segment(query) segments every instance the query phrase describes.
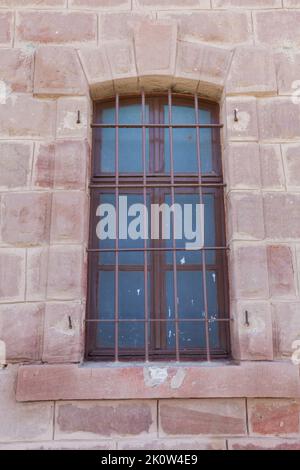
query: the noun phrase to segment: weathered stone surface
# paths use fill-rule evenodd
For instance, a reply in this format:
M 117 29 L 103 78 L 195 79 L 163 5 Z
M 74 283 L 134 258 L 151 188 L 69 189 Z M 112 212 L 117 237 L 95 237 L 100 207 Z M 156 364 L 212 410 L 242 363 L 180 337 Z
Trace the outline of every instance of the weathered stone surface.
M 262 245 L 254 245 L 240 246 L 233 248 L 232 253 L 232 289 L 232 297 L 238 299 L 263 299 L 269 297 L 268 277 L 267 266 L 267 259 L 266 248 Z
M 266 144 L 260 146 L 260 153 L 261 175 L 262 185 L 264 189 L 283 189 L 285 184 L 285 180 L 283 166 L 281 151 L 280 145 Z
M 159 18 L 172 18 L 178 21 L 179 29 L 179 38 L 185 40 L 195 40 L 209 43 L 226 44 L 234 44 L 249 43 L 251 36 L 251 21 L 250 17 L 247 13 L 238 11 L 196 11 L 194 12 L 187 12 L 173 13 L 165 12 L 159 13 Z
M 48 278 L 47 291 L 47 298 L 55 300 L 67 300 L 80 299 L 82 291 L 82 282 L 83 269 L 82 262 L 83 254 L 81 246 L 69 246 L 51 246 L 49 252 Z
M 296 193 L 292 194 L 280 193 L 273 192 L 264 194 L 264 207 L 265 221 L 266 235 L 271 239 L 277 240 L 288 239 L 300 239 L 300 214 L 299 209 L 300 199 L 300 195 Z
M 86 175 L 88 164 L 88 146 L 86 141 L 64 140 L 37 145 L 33 173 L 33 181 L 36 186 L 43 188 L 68 189 L 84 189 L 86 184 Z
M 226 450 L 226 444 L 225 439 L 213 438 L 204 439 L 194 438 L 185 439 L 179 438 L 178 439 L 174 438 L 169 439 L 163 438 L 165 439 L 153 439 L 155 440 L 143 439 L 136 440 L 132 439 L 131 440 L 123 439 L 118 442 L 118 450 Z
M 11 92 L 32 92 L 33 70 L 33 53 L 24 49 L 0 49 L 0 83 L 5 84 Z
M 52 243 L 78 243 L 82 242 L 85 234 L 85 228 L 87 225 L 87 198 L 85 192 L 69 191 L 60 191 L 53 194 L 52 203 L 51 229 L 50 238 Z
M 57 363 L 79 362 L 82 358 L 83 352 L 83 326 L 84 310 L 82 305 L 78 303 L 47 303 L 45 309 L 44 335 L 42 361 L 50 363 L 52 362 Z
M 23 442 L 16 442 L 8 444 L 0 444 L 0 450 L 62 450 L 112 450 L 116 450 L 116 442 L 106 439 L 102 441 L 96 440 L 97 441 L 90 440 L 76 441 L 78 440 L 70 441 L 66 441 L 62 440 L 58 441 L 41 441 L 33 443 Z
M 227 398 L 250 397 L 287 397 L 291 398 L 300 397 L 300 380 L 298 370 L 291 362 L 244 362 L 239 365 L 229 364 L 214 364 L 214 366 L 203 364 L 173 366 L 151 365 L 112 367 L 80 367 L 74 365 L 21 366 L 18 377 L 17 396 L 18 401 L 59 400 L 73 400 L 134 399 L 138 398 L 147 399 L 178 398 Z
M 232 54 L 230 50 L 205 44 L 201 44 L 184 41 L 179 41 L 177 47 L 177 55 L 175 77 L 174 82 L 175 88 L 193 92 L 197 90 L 203 96 L 207 96 L 217 99 L 220 94 L 226 77 Z M 194 89 L 191 89 L 190 79 L 195 82 Z M 189 79 L 184 81 L 184 78 Z
M 300 185 L 300 144 L 288 144 L 282 146 L 283 152 L 283 157 L 285 166 L 285 170 L 287 186 L 292 189 L 299 189 Z
M 82 48 L 79 50 L 79 54 L 84 71 L 90 88 L 91 94 L 94 99 L 100 99 L 107 95 L 109 96 L 113 96 L 114 90 L 112 79 L 112 75 L 109 62 L 107 56 L 106 47 L 103 46 L 98 48 Z
M 58 139 L 79 138 L 86 138 L 88 135 L 88 127 L 90 119 L 90 112 L 88 99 L 81 97 L 77 98 L 63 97 L 58 99 L 57 104 L 57 128 L 56 135 Z M 80 122 L 78 122 L 78 110 L 80 114 Z
M 231 450 L 284 450 L 300 450 L 300 441 L 296 439 L 286 439 L 264 438 L 243 438 L 239 439 L 228 439 L 228 449 Z
M 42 247 L 36 247 L 28 249 L 27 252 L 26 291 L 26 300 L 33 301 L 46 300 L 47 275 L 49 252 L 49 246 L 44 246 Z
M 0 430 L 0 440 L 2 443 L 15 441 L 47 441 L 52 439 L 53 427 L 53 414 L 54 408 L 53 404 L 49 402 L 37 403 L 16 403 L 15 398 L 15 382 L 17 371 L 17 366 L 8 366 L 7 370 L 2 370 L 0 374 L 0 393 L 1 397 L 0 404 L 1 423 Z
M 299 418 L 300 414 L 300 402 L 293 400 L 280 400 L 257 399 L 248 401 L 248 411 L 250 430 L 250 434 L 263 435 L 288 435 L 299 434 L 300 428 L 300 422 Z
M 57 407 L 55 431 L 55 439 L 68 438 L 95 438 L 95 436 L 104 436 L 108 437 L 117 436 L 137 436 L 150 435 L 155 433 L 157 429 L 157 420 L 156 416 L 157 408 L 155 401 L 137 401 L 133 402 L 127 401 L 111 401 L 95 402 L 76 402 L 72 403 L 64 402 L 60 402 Z
M 99 37 L 100 41 L 120 40 L 126 39 L 132 40 L 134 33 L 134 28 L 139 25 L 140 21 L 151 18 L 153 19 L 155 18 L 155 14 L 133 11 L 135 12 L 126 12 L 104 13 L 99 16 Z
M 175 68 L 176 48 L 177 28 L 175 22 L 163 21 L 149 21 L 144 20 L 139 22 L 138 26 L 135 29 L 134 37 L 136 52 L 137 69 L 140 76 L 156 74 L 158 75 L 165 74 L 173 75 Z
M 51 8 L 57 8 L 66 6 L 66 0 L 1 0 L 1 7 L 12 8 L 20 7 L 25 8 L 37 8 L 41 9 L 46 8 L 46 9 Z
M 79 9 L 96 9 L 101 11 L 104 10 L 111 10 L 115 9 L 122 10 L 131 10 L 131 0 L 70 0 L 69 7 L 74 9 L 78 8 Z
M 4 45 L 8 46 L 11 45 L 13 34 L 13 16 L 12 12 L 0 12 L 0 45 Z
M 299 52 L 289 49 L 287 49 L 279 52 L 276 52 L 274 56 L 276 67 L 277 79 L 278 87 L 278 91 L 280 95 L 293 95 L 293 99 L 296 101 L 299 101 L 299 93 L 300 83 L 299 79 L 300 69 L 300 56 Z
M 170 401 L 160 400 L 159 405 L 160 435 L 164 436 L 173 435 L 173 436 L 180 435 L 186 436 L 191 435 L 241 435 L 246 434 L 246 412 L 245 401 L 241 399 L 223 400 L 219 399 L 195 400 L 192 399 L 188 400 L 174 400 Z
M 105 51 L 112 77 L 114 81 L 113 85 L 116 93 L 139 93 L 138 79 L 136 64 L 134 44 L 132 40 L 117 40 L 115 41 L 110 41 L 105 44 Z M 109 82 L 105 86 L 109 91 Z M 101 74 L 98 76 L 102 76 L 102 72 Z
M 256 99 L 251 97 L 240 98 L 230 97 L 226 99 L 226 117 L 225 117 L 227 125 L 227 137 L 228 141 L 258 141 L 258 136 L 257 109 Z M 238 109 L 238 121 L 235 121 L 234 109 Z
M 272 325 L 272 321 L 270 304 L 267 302 L 236 302 L 232 309 L 232 316 L 234 320 L 232 328 L 233 338 L 233 353 L 235 359 L 246 360 L 273 360 L 273 346 Z M 246 323 L 246 312 L 248 312 L 248 318 L 249 324 Z
M 282 6 L 281 0 L 264 0 L 263 2 L 260 0 L 212 0 L 212 7 L 215 8 L 237 8 L 254 9 L 258 9 L 263 8 L 261 9 L 272 8 L 281 8 Z
M 6 302 L 20 301 L 24 300 L 25 290 L 25 280 L 24 276 L 25 270 L 25 249 L 14 248 L 10 249 L 0 249 L 0 302 Z
M 21 303 L 17 304 L 12 304 L 0 305 L 0 339 L 6 343 L 6 357 L 8 362 L 33 361 L 37 361 L 41 359 L 41 351 L 43 328 L 44 304 L 30 304 Z
M 293 253 L 290 247 L 285 245 L 271 245 L 267 247 L 269 278 L 270 293 L 272 297 L 276 297 L 295 296 L 296 292 L 295 288 L 294 269 Z
M 55 104 L 53 101 L 41 100 L 36 99 L 26 94 L 10 96 L 1 104 L 5 104 L 5 106 L 0 106 L 0 134 L 1 138 L 25 138 L 30 137 L 38 139 L 43 138 L 50 138 L 54 135 L 55 109 Z
M 257 46 L 241 46 L 236 48 L 228 77 L 227 81 L 226 88 L 228 94 L 247 94 L 256 95 L 277 94 L 277 86 L 274 61 L 272 56 L 267 48 L 262 48 Z
M 226 168 L 227 178 L 229 182 L 230 189 L 260 189 L 261 185 L 261 179 L 260 158 L 259 147 L 257 143 L 251 143 L 232 143 L 227 146 L 225 162 Z
M 275 48 L 285 48 L 283 47 L 292 48 L 290 47 L 298 48 L 300 44 L 300 32 L 298 26 L 300 19 L 300 12 L 296 11 L 278 10 L 280 11 L 271 11 L 255 12 L 253 16 L 254 18 L 254 28 L 257 42 L 265 44 Z
M 30 192 L 23 193 L 8 193 L 2 197 L 3 208 L 2 217 L 2 238 L 6 243 L 13 244 L 12 243 L 33 245 L 48 241 L 50 209 L 50 195 L 46 193 Z
M 294 103 L 291 99 L 281 97 L 277 98 L 260 99 L 257 103 L 258 108 L 259 130 L 260 139 L 264 141 L 275 142 L 279 142 L 283 140 L 299 140 L 300 136 L 300 120 L 299 105 Z
M 144 8 L 164 10 L 182 9 L 183 10 L 190 9 L 188 8 L 194 9 L 198 8 L 205 9 L 205 8 L 210 9 L 210 0 L 133 0 L 134 4 L 137 8 Z
M 299 351 L 300 346 L 294 343 L 300 340 L 300 318 L 299 314 L 300 310 L 300 302 L 277 302 L 273 304 L 273 314 L 274 342 L 274 349 L 277 357 L 287 357 L 291 359 L 294 352 L 297 360 L 299 360 L 300 354 L 296 352 L 297 348 Z
M 231 192 L 228 196 L 228 211 L 229 239 L 234 240 L 260 240 L 264 238 L 264 227 L 263 204 L 262 197 L 260 192 L 249 191 L 247 192 Z
M 71 44 L 96 43 L 97 37 L 97 17 L 94 13 L 86 12 L 61 12 L 25 11 L 18 11 L 17 18 L 16 39 L 18 43 L 38 43 Z
M 23 142 L 16 143 L 12 142 L 0 142 L 0 188 L 7 189 L 17 189 L 26 187 L 29 181 L 31 169 L 31 162 L 33 150 L 32 149 L 32 144 Z
M 76 50 L 70 47 L 42 46 L 37 49 L 35 60 L 34 89 L 35 95 L 84 95 L 88 93 L 86 81 Z

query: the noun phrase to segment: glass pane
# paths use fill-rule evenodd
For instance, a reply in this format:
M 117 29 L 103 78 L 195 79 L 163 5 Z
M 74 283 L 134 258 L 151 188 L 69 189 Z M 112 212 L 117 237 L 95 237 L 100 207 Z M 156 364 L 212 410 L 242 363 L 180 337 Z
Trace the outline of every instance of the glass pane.
M 196 130 L 189 128 L 184 128 L 180 129 L 173 129 L 173 147 L 174 169 L 174 173 L 198 173 L 197 152 L 197 137 Z M 212 129 L 200 129 L 200 147 L 201 167 L 202 173 L 211 173 L 213 170 L 212 147 Z M 190 106 L 184 106 L 174 105 L 172 108 L 172 124 L 195 124 L 195 114 L 194 107 Z M 165 129 L 165 147 L 164 151 L 165 157 L 165 172 L 170 173 L 170 157 L 169 130 Z M 211 124 L 211 115 L 210 111 L 200 109 L 199 112 L 199 124 Z M 168 111 L 168 106 L 164 105 L 164 115 L 165 123 L 169 123 Z
M 184 222 L 190 226 L 193 232 L 200 228 L 196 226 L 196 205 L 200 203 L 199 194 L 186 194 L 175 194 L 175 203 L 180 205 L 182 213 L 182 230 L 183 238 L 176 240 L 176 248 L 185 248 L 187 243 L 193 243 L 196 241 L 196 237 L 191 240 L 186 237 Z M 215 209 L 215 198 L 213 194 L 203 194 L 204 210 L 204 243 L 206 247 L 215 246 L 216 242 Z M 181 265 L 192 264 L 202 264 L 202 253 L 199 251 L 183 251 L 176 253 L 177 264 Z M 206 264 L 215 264 L 215 251 L 205 251 L 206 260 Z M 173 256 L 172 252 L 168 252 L 166 257 L 168 265 L 173 263 Z M 185 205 L 191 205 L 192 220 L 188 219 L 189 213 L 185 210 Z M 173 243 L 171 239 L 165 241 L 166 247 L 171 248 Z M 171 205 L 171 196 L 167 195 L 164 201 L 169 205 Z M 171 236 L 173 232 L 173 223 L 171 223 Z
M 178 315 L 179 320 L 188 319 L 205 319 L 205 312 L 203 294 L 203 275 L 201 271 L 177 271 Z M 211 342 L 211 347 L 217 347 L 219 340 L 218 335 L 219 325 L 215 320 L 218 316 L 217 277 L 215 272 L 208 271 L 207 274 L 207 288 L 208 304 L 210 324 L 209 323 Z M 196 348 L 205 348 L 205 328 L 203 328 L 204 322 L 180 322 L 180 341 L 183 342 L 182 347 Z M 174 276 L 172 271 L 166 272 L 166 286 L 167 318 L 174 320 L 175 316 L 174 307 Z M 173 320 L 167 323 L 167 341 L 168 347 L 175 347 L 175 324 Z
M 119 225 L 123 238 L 119 238 L 119 249 L 144 249 L 144 240 L 142 237 L 144 233 L 143 227 L 141 224 L 144 220 L 143 214 L 138 206 L 134 207 L 132 206 L 136 204 L 143 204 L 143 195 L 129 193 L 131 194 L 120 194 L 121 199 L 119 199 L 121 217 L 119 220 Z M 119 265 L 128 264 L 135 265 L 144 264 L 144 253 L 140 251 L 119 252 Z M 99 196 L 99 204 L 110 204 L 112 207 L 112 212 L 116 207 L 116 198 L 114 193 L 104 193 Z M 115 260 L 115 256 L 114 252 L 102 252 L 99 256 L 99 264 L 114 264 Z M 99 248 L 104 249 L 114 249 L 116 245 L 116 240 L 111 238 L 103 239 L 102 240 L 97 238 Z M 107 213 L 105 210 L 103 217 L 97 217 L 97 225 L 102 220 L 107 220 L 107 224 L 105 228 L 105 232 L 107 231 L 109 223 L 107 217 Z M 150 199 L 151 198 L 147 197 L 147 205 L 149 210 Z M 128 211 L 133 210 L 134 215 L 130 215 Z M 139 235 L 140 233 L 140 238 L 134 238 Z M 146 244 L 149 245 L 149 238 Z M 127 239 L 125 238 L 127 233 Z
M 119 271 L 119 319 L 127 320 L 144 320 L 145 316 L 144 307 L 144 272 L 139 272 Z M 100 271 L 98 279 L 98 318 L 101 320 L 114 320 L 115 312 L 115 271 Z M 133 349 L 144 348 L 144 322 L 140 321 L 132 322 L 119 322 L 119 347 Z M 100 322 L 98 325 L 97 334 L 98 346 L 110 348 L 114 348 L 115 329 L 113 321 L 109 322 Z
M 142 148 L 142 129 L 132 128 L 134 129 L 121 128 L 119 131 L 119 173 L 135 173 L 143 171 Z M 101 172 L 115 173 L 115 139 L 116 133 L 114 128 L 109 128 L 101 130 Z M 119 120 L 120 124 L 141 124 L 141 104 L 131 104 L 129 105 L 121 105 L 119 111 Z M 102 123 L 111 124 L 115 124 L 115 107 L 102 109 Z M 146 156 L 147 168 L 149 163 L 149 131 L 147 128 L 146 133 Z M 146 112 L 145 121 L 149 123 L 149 107 L 146 105 L 145 110 Z
M 119 315 L 120 319 L 136 319 L 143 320 L 145 315 L 144 310 L 145 293 L 144 290 L 144 272 L 119 272 Z M 119 329 L 119 346 L 122 348 L 130 348 L 134 349 L 139 348 L 144 348 L 144 322 L 121 322 Z

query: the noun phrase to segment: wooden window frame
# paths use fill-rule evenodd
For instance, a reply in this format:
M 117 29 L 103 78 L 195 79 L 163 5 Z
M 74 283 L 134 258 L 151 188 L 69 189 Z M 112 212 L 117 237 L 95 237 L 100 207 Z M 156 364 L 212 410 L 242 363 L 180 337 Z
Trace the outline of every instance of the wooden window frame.
M 217 104 L 201 99 L 201 109 L 206 109 L 211 112 L 213 128 L 213 163 L 216 170 L 215 174 L 200 174 L 202 193 L 211 192 L 215 194 L 216 250 L 216 266 L 205 265 L 218 274 L 218 303 L 222 316 L 218 319 L 221 349 L 215 350 L 208 347 L 189 350 L 171 350 L 166 348 L 162 340 L 165 336 L 163 330 L 166 324 L 162 307 L 165 302 L 165 290 L 162 280 L 165 272 L 174 270 L 174 265 L 166 265 L 165 251 L 159 251 L 163 246 L 163 240 L 152 240 L 151 249 L 159 249 L 149 253 L 150 262 L 147 262 L 147 275 L 151 280 L 150 297 L 151 301 L 150 312 L 151 323 L 150 341 L 147 354 L 145 348 L 141 350 L 133 349 L 117 350 L 97 349 L 96 342 L 98 317 L 96 295 L 99 271 L 114 269 L 114 265 L 102 265 L 101 270 L 97 265 L 97 257 L 94 250 L 95 243 L 96 207 L 99 202 L 99 195 L 106 191 L 121 194 L 122 185 L 129 185 L 126 194 L 138 192 L 133 188 L 139 184 L 138 195 L 145 191 L 145 175 L 138 173 L 101 174 L 100 170 L 101 140 L 97 139 L 95 130 L 93 136 L 92 165 L 91 185 L 90 227 L 88 270 L 88 294 L 86 328 L 86 360 L 107 361 L 117 360 L 132 361 L 162 360 L 199 361 L 230 357 L 229 327 L 229 312 L 227 258 L 225 233 L 224 186 L 222 172 L 220 139 L 219 108 Z M 165 128 L 149 128 L 149 159 L 150 171 L 146 174 L 147 194 L 152 194 L 156 202 L 162 203 L 163 195 L 172 190 L 167 184 L 179 185 L 176 193 L 180 189 L 191 192 L 197 190 L 197 185 L 192 189 L 187 185 L 197 184 L 199 174 L 173 173 L 173 181 L 172 175 L 163 173 L 164 143 Z M 146 96 L 150 109 L 150 124 L 164 124 L 164 106 L 172 100 L 171 104 L 194 106 L 192 97 L 178 95 L 172 95 L 170 91 L 168 95 L 160 94 Z M 120 102 L 118 99 L 95 102 L 94 109 L 94 127 L 101 123 L 101 110 L 106 107 L 111 107 Z M 124 265 L 118 264 L 118 271 L 140 271 L 145 273 L 145 265 Z M 202 265 L 193 265 L 189 264 L 182 267 L 176 265 L 176 271 L 200 271 Z M 122 104 L 141 103 L 141 97 L 134 96 L 122 99 Z M 115 285 L 115 290 L 119 287 Z

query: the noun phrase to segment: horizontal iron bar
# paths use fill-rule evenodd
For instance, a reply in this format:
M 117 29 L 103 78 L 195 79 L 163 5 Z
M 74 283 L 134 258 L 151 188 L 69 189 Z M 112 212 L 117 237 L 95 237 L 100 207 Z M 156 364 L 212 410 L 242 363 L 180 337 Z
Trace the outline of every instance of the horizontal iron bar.
M 200 322 L 204 323 L 207 321 L 208 323 L 221 322 L 230 322 L 234 320 L 229 318 L 225 319 L 207 319 L 209 320 L 203 319 L 177 319 L 179 320 L 167 318 L 169 319 L 148 319 L 149 322 L 170 322 L 174 323 L 187 322 Z M 141 319 L 120 319 L 116 320 L 112 319 L 85 319 L 84 321 L 88 323 L 90 322 L 95 323 L 100 323 L 104 322 L 107 323 L 124 322 L 136 322 L 143 323 L 147 320 Z
M 224 183 L 178 183 L 170 184 L 172 183 L 160 184 L 155 183 L 151 184 L 118 184 L 96 183 L 92 183 L 88 186 L 91 188 L 159 188 L 178 187 L 182 188 L 189 187 L 224 187 L 228 186 Z
M 112 124 L 96 123 L 92 123 L 90 128 L 114 128 L 112 129 L 119 128 L 124 128 L 128 129 L 135 128 L 163 128 L 167 129 L 172 128 L 180 128 L 178 129 L 184 128 L 191 129 L 202 128 L 204 129 L 215 128 L 219 129 L 225 126 L 222 124 L 171 124 L 173 125 L 165 124 Z
M 189 250 L 183 247 L 181 248 L 172 248 L 174 247 L 166 248 L 154 248 L 150 247 L 146 248 L 104 248 L 97 249 L 89 248 L 87 250 L 88 253 L 107 252 L 136 252 L 155 251 L 170 252 L 174 251 L 179 252 L 200 251 L 204 250 L 205 251 L 225 251 L 231 249 L 227 246 L 219 246 L 217 247 L 204 247 L 194 250 Z

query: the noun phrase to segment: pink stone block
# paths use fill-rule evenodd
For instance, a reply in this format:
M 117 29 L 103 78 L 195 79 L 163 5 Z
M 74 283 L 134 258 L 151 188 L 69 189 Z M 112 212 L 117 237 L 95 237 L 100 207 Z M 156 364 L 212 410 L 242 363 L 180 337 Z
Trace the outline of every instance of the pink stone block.
M 240 299 L 263 299 L 269 297 L 268 277 L 267 266 L 267 259 L 266 248 L 262 245 L 253 245 L 233 247 L 232 254 L 232 286 L 231 284 L 233 298 Z
M 0 251 L 0 302 L 5 302 L 20 301 L 24 300 L 25 288 L 25 250 L 17 248 L 10 249 L 2 248 Z
M 97 39 L 97 17 L 94 13 L 86 12 L 69 12 L 57 11 L 53 12 L 33 11 L 19 11 L 17 15 L 17 19 L 16 38 L 18 43 L 38 43 L 71 44 L 95 43 Z
M 296 292 L 295 288 L 294 269 L 293 253 L 290 247 L 285 245 L 274 245 L 267 247 L 268 263 L 269 277 L 270 293 L 272 297 L 276 297 L 295 296 Z
M 35 95 L 83 95 L 88 94 L 87 84 L 76 50 L 70 47 L 42 46 L 37 49 L 35 57 L 34 91 Z M 77 115 L 74 123 L 75 124 L 77 120 Z
M 52 440 L 53 434 L 53 420 L 54 406 L 52 402 L 36 403 L 17 403 L 15 399 L 15 390 L 16 378 L 18 367 L 9 365 L 7 369 L 1 370 L 0 379 L 0 394 L 1 398 L 0 403 L 1 424 L 0 429 L 0 441 L 8 443 L 11 442 L 11 446 L 18 446 L 17 442 L 40 442 Z
M 274 349 L 277 357 L 287 357 L 291 362 L 294 356 L 297 362 L 300 357 L 300 348 L 299 344 L 300 340 L 300 302 L 277 302 L 273 304 L 273 315 L 274 343 Z
M 141 439 L 137 440 L 133 439 L 123 439 L 118 441 L 118 449 L 121 450 L 162 450 L 160 451 L 169 450 L 226 450 L 226 444 L 225 439 L 215 438 L 191 438 L 187 439 L 178 437 L 179 438 L 173 438 L 145 439 Z
M 300 430 L 300 422 L 299 418 L 300 414 L 300 402 L 295 400 L 277 399 L 278 400 L 258 399 L 249 400 L 248 405 L 248 411 L 250 427 L 250 434 L 259 435 L 272 435 L 276 436 L 281 435 L 292 435 L 299 434 Z
M 27 267 L 26 278 L 27 282 L 26 289 L 26 300 L 33 301 L 46 300 L 47 275 L 49 256 L 49 249 L 46 245 L 46 247 L 41 247 L 31 248 L 27 250 Z
M 79 243 L 83 241 L 85 233 L 84 229 L 87 225 L 87 198 L 85 192 L 65 191 L 60 191 L 53 194 L 52 203 L 51 230 L 51 243 Z
M 5 45 L 10 46 L 13 36 L 13 16 L 12 12 L 8 12 L 2 11 L 4 12 L 0 12 L 0 45 Z
M 246 412 L 245 401 L 242 399 L 233 399 L 229 400 L 219 399 L 208 399 L 198 400 L 190 399 L 188 400 L 160 400 L 159 405 L 160 431 L 161 436 L 175 436 L 214 435 L 241 435 L 246 434 Z
M 54 125 L 55 121 L 56 107 L 53 101 L 33 99 L 29 94 L 22 94 L 20 95 L 10 95 L 5 101 L 5 106 L 0 106 L 0 134 L 1 138 L 19 138 L 48 139 L 53 137 L 55 128 Z
M 33 361 L 37 361 L 41 359 L 41 351 L 43 328 L 44 304 L 31 304 L 20 303 L 16 304 L 8 304 L 0 306 L 0 339 L 6 343 L 6 357 L 8 362 Z
M 30 143 L 1 142 L 0 145 L 0 187 L 4 189 L 14 189 L 26 187 L 28 182 L 31 170 L 32 146 Z
M 264 209 L 266 233 L 267 237 L 274 240 L 296 239 L 300 239 L 300 213 L 299 209 L 300 199 L 300 195 L 296 193 L 281 193 L 272 192 L 264 194 Z
M 42 360 L 49 363 L 80 362 L 83 355 L 83 327 L 84 309 L 82 305 L 78 303 L 47 303 L 45 310 L 44 335 Z
M 49 194 L 33 192 L 25 193 L 9 193 L 3 196 L 2 240 L 9 244 L 18 243 L 32 245 L 38 244 L 47 241 L 49 237 L 50 209 L 50 199 Z
M 178 21 L 179 29 L 179 36 L 180 40 L 184 40 L 204 42 L 214 44 L 225 44 L 229 45 L 249 43 L 252 35 L 251 26 L 251 18 L 246 12 L 238 11 L 207 11 L 182 12 L 165 12 L 159 13 L 159 18 L 172 18 Z M 231 27 L 234 23 L 235 27 Z
M 153 21 L 145 20 L 139 22 L 138 26 L 135 29 L 134 39 L 135 43 L 137 67 L 139 75 L 166 74 L 174 74 L 175 66 L 177 28 L 175 22 L 165 21 Z
M 90 438 L 100 437 L 129 436 L 143 436 L 154 435 L 157 431 L 157 407 L 155 401 L 108 401 L 100 402 L 59 402 L 56 415 L 55 439 Z
M 261 174 L 262 184 L 264 189 L 284 189 L 285 184 L 285 180 L 283 166 L 281 151 L 280 145 L 264 144 L 266 145 L 260 145 L 260 152 Z
M 249 143 L 233 143 L 229 144 L 226 150 L 226 155 L 225 162 L 227 169 L 227 179 L 229 179 L 230 188 L 235 189 L 260 189 L 261 183 L 260 158 L 258 143 L 247 142 Z
M 266 450 L 278 451 L 283 450 L 300 450 L 300 441 L 296 439 L 262 438 L 243 438 L 239 439 L 228 439 L 228 450 L 244 450 L 248 451 L 253 450 L 261 451 Z
M 298 140 L 300 136 L 300 121 L 299 106 L 289 98 L 279 97 L 275 98 L 267 98 L 258 100 L 257 104 L 258 112 L 260 140 L 267 142 L 280 142 L 283 140 Z
M 82 294 L 83 278 L 83 251 L 81 246 L 51 246 L 49 252 L 48 280 L 47 289 L 47 299 L 67 300 L 80 299 Z
M 252 97 L 239 98 L 229 97 L 226 101 L 226 119 L 225 123 L 227 126 L 227 139 L 230 141 L 258 141 L 258 133 L 257 110 L 256 99 Z M 235 121 L 235 110 L 238 109 L 238 121 Z
M 66 97 L 68 98 L 60 97 L 57 102 L 57 130 L 56 135 L 58 139 L 79 138 L 83 139 L 88 137 L 90 116 L 89 101 L 87 98 L 74 98 Z M 78 110 L 80 114 L 80 122 L 78 122 Z
M 32 92 L 33 70 L 33 53 L 24 49 L 0 49 L 0 67 L 1 71 L 0 80 L 4 82 L 10 91 L 15 92 Z
M 89 163 L 89 149 L 86 141 L 69 141 L 62 140 L 54 143 L 44 144 L 37 146 L 34 165 L 33 176 L 33 181 L 36 186 L 45 188 L 66 189 L 85 189 L 86 181 L 86 174 Z
M 234 358 L 238 360 L 250 360 L 254 361 L 273 360 L 273 347 L 272 320 L 270 304 L 267 302 L 236 302 L 232 309 L 232 316 L 234 320 L 232 327 L 232 339 L 234 346 Z
M 228 94 L 247 94 L 256 95 L 277 94 L 277 86 L 274 61 L 272 55 L 268 49 L 256 46 L 240 46 L 236 48 L 227 81 L 226 89 Z M 254 62 L 256 66 L 252 66 Z
M 300 144 L 288 144 L 282 146 L 283 151 L 283 155 L 286 173 L 286 180 L 288 188 L 294 189 L 299 189 L 300 185 Z
M 228 221 L 231 227 L 229 230 L 229 239 L 240 240 L 262 240 L 264 237 L 264 228 L 263 205 L 261 193 L 256 192 L 231 192 L 228 196 Z
M 300 11 L 277 10 L 279 11 L 270 11 L 254 12 L 254 28 L 257 42 L 265 44 L 274 48 L 281 48 L 285 47 L 294 48 L 298 48 L 300 44 L 300 31 L 298 27 L 300 19 Z

